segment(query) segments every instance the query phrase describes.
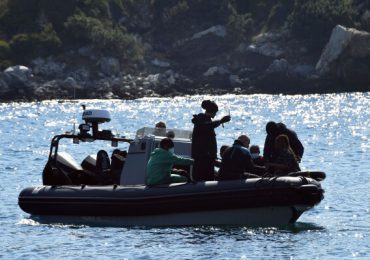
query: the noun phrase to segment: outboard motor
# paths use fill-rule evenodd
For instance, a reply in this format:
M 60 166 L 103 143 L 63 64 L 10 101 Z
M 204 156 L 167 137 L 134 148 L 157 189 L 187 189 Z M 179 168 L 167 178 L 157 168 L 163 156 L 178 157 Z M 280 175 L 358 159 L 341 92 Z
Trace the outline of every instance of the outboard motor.
M 55 167 L 54 158 L 49 159 L 47 163 L 44 168 L 42 176 L 44 185 L 66 185 L 77 184 L 78 180 L 77 172 L 82 171 L 82 167 L 72 158 L 72 156 L 67 153 L 63 152 L 58 153 L 57 161 L 58 167 Z

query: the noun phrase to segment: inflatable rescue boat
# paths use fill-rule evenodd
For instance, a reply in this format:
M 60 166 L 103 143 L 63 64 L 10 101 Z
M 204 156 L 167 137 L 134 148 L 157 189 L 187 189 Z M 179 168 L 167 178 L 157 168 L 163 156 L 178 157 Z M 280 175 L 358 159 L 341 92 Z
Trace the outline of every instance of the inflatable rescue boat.
M 243 179 L 238 180 L 179 183 L 155 186 L 145 186 L 146 165 L 150 155 L 169 130 L 174 135 L 175 153 L 184 156 L 191 156 L 191 131 L 174 129 L 143 128 L 138 130 L 134 139 L 128 139 L 115 136 L 108 130 L 99 130 L 99 125 L 110 120 L 109 112 L 104 110 L 84 110 L 82 118 L 86 123 L 79 125 L 79 133 L 69 133 L 55 136 L 52 140 L 48 160 L 43 172 L 43 185 L 23 189 L 19 195 L 19 205 L 22 210 L 40 219 L 59 221 L 66 219 L 72 219 L 89 222 L 91 220 L 102 224 L 111 222 L 123 226 L 142 226 L 229 225 L 278 226 L 296 222 L 303 212 L 312 208 L 322 200 L 324 191 L 319 182 L 326 177 L 323 172 L 298 172 L 282 177 Z M 113 150 L 111 156 L 104 150 L 98 148 L 95 154 L 88 154 L 79 164 L 72 155 L 59 150 L 59 143 L 66 140 L 69 145 L 93 144 L 97 142 L 109 142 Z M 124 145 L 128 147 L 127 152 L 119 147 Z

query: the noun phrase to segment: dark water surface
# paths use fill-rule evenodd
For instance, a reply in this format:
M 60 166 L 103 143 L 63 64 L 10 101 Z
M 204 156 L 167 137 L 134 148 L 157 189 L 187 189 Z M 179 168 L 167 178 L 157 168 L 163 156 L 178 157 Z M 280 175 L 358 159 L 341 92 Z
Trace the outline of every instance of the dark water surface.
M 49 101 L 38 103 L 0 103 L 0 222 L 1 228 L 0 259 L 200 259 L 351 259 L 370 259 L 370 93 L 291 96 L 274 95 L 227 96 L 198 96 L 169 99 L 143 99 L 131 101 L 112 100 L 95 100 L 72 102 Z M 263 146 L 265 135 L 264 127 L 269 120 L 282 121 L 297 132 L 305 147 L 305 154 L 300 168 L 310 170 L 320 170 L 327 173 L 327 178 L 322 185 L 326 191 L 324 200 L 317 206 L 303 215 L 295 225 L 283 228 L 220 227 L 132 228 L 40 223 L 19 209 L 17 203 L 18 194 L 23 188 L 41 184 L 41 173 L 46 161 L 52 136 L 72 129 L 73 122 L 80 123 L 81 113 L 80 104 L 85 104 L 90 108 L 109 109 L 113 120 L 105 124 L 105 128 L 114 130 L 127 137 L 133 137 L 136 130 L 144 126 L 152 126 L 159 120 L 165 121 L 169 127 L 191 129 L 192 114 L 201 112 L 200 103 L 205 98 L 214 99 L 219 105 L 219 117 L 231 111 L 232 121 L 217 129 L 218 145 L 229 144 L 241 133 L 247 133 L 251 138 L 251 143 Z M 66 144 L 61 149 L 73 153 L 73 148 Z M 105 147 L 109 152 L 112 147 Z

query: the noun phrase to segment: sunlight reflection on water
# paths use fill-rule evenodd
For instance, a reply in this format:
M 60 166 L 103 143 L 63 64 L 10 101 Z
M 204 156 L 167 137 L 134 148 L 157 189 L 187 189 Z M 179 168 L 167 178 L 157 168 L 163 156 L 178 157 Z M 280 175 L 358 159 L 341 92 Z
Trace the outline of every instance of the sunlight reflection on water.
M 370 162 L 369 158 L 370 142 L 370 93 L 343 93 L 323 95 L 297 95 L 201 96 L 166 98 L 145 98 L 137 100 L 100 100 L 52 101 L 0 104 L 0 171 L 4 177 L 0 183 L 0 195 L 3 201 L 0 205 L 2 233 L 0 244 L 0 258 L 44 258 L 52 254 L 52 258 L 110 258 L 145 259 L 173 258 L 182 259 L 196 258 L 207 259 L 211 257 L 222 259 L 277 258 L 281 259 L 334 258 L 370 258 L 370 207 L 369 178 Z M 263 147 L 265 135 L 265 125 L 269 120 L 282 121 L 297 132 L 305 147 L 301 168 L 321 170 L 328 174 L 323 186 L 326 191 L 324 200 L 312 210 L 305 213 L 293 227 L 282 228 L 214 227 L 150 228 L 128 228 L 96 227 L 81 225 L 54 225 L 44 224 L 31 219 L 17 207 L 17 195 L 24 187 L 41 184 L 41 172 L 45 164 L 52 135 L 72 130 L 74 123 L 81 122 L 81 104 L 86 104 L 88 108 L 108 109 L 113 120 L 103 126 L 129 138 L 133 137 L 136 130 L 144 126 L 154 126 L 157 121 L 165 121 L 168 127 L 192 129 L 191 116 L 202 111 L 200 104 L 202 99 L 214 99 L 219 107 L 218 118 L 231 112 L 232 121 L 216 129 L 218 145 L 229 144 L 241 133 L 247 133 L 251 138 L 251 143 Z M 60 149 L 69 149 L 69 145 L 63 144 Z

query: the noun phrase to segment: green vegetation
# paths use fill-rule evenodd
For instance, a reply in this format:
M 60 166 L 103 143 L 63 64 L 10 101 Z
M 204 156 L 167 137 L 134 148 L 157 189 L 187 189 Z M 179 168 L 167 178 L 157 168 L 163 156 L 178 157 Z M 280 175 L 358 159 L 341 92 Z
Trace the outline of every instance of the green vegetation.
M 230 14 L 227 26 L 228 30 L 232 35 L 232 39 L 233 38 L 238 42 L 242 41 L 247 40 L 248 37 L 253 30 L 254 21 L 251 13 L 239 14 L 237 12 L 234 8 L 231 7 L 232 13 Z
M 10 42 L 10 46 L 13 54 L 13 58 L 17 61 L 22 62 L 27 61 L 28 57 L 29 58 L 40 56 L 44 56 L 52 54 L 59 50 L 61 43 L 59 38 L 53 28 L 52 24 L 47 24 L 43 31 L 39 32 L 29 33 L 23 33 L 17 34 L 13 36 Z
M 5 59 L 9 57 L 10 53 L 10 47 L 8 43 L 6 41 L 0 40 L 0 59 Z
M 103 21 L 96 18 L 86 16 L 84 13 L 80 12 L 68 18 L 65 24 L 65 28 L 69 31 L 70 37 L 85 44 L 90 44 L 97 50 L 105 54 L 116 56 L 121 59 L 128 60 L 134 60 L 138 58 L 142 55 L 143 50 L 139 42 L 132 35 L 128 34 L 125 27 L 119 26 L 115 26 L 108 20 Z
M 9 60 L 10 56 L 10 47 L 8 43 L 6 41 L 0 40 L 0 70 L 2 70 L 6 68 L 11 65 L 11 61 Z
M 354 25 L 354 18 L 356 14 L 355 8 L 351 0 L 313 0 L 309 1 L 301 0 L 295 0 L 294 9 L 288 19 L 290 28 L 293 34 L 300 38 L 308 41 L 313 48 L 320 48 L 324 44 L 335 25 L 339 24 L 343 25 L 352 26 Z
M 93 47 L 97 54 L 114 56 L 124 61 L 135 61 L 141 58 L 144 53 L 143 42 L 147 43 L 160 49 L 175 46 L 177 41 L 190 37 L 195 33 L 215 25 L 223 25 L 227 27 L 229 40 L 228 42 L 236 46 L 241 42 L 248 42 L 252 36 L 262 32 L 285 28 L 289 29 L 294 37 L 300 39 L 313 49 L 321 48 L 328 38 L 333 27 L 337 24 L 341 24 L 345 26 L 356 26 L 360 15 L 356 8 L 360 6 L 370 9 L 368 1 L 352 0 L 314 0 L 310 1 L 300 0 L 227 0 L 212 1 L 206 0 L 67 0 L 60 1 L 39 0 L 0 0 L 0 59 L 15 62 L 21 61 L 27 63 L 30 59 L 40 56 L 47 56 L 74 50 L 87 45 Z
M 98 52 L 114 56 L 124 60 L 135 60 L 142 56 L 143 50 L 142 44 L 123 26 L 119 25 L 117 21 L 122 16 L 124 12 L 123 8 L 125 3 L 132 1 L 108 0 L 68 0 L 60 1 L 38 0 L 16 0 L 8 1 L 0 0 L 0 6 L 4 6 L 0 14 L 0 37 L 9 45 L 11 57 L 10 58 L 16 62 L 23 62 L 27 63 L 30 59 L 40 56 L 47 56 L 55 54 L 59 52 L 81 47 L 85 45 L 90 45 Z M 4 59 L 1 55 L 0 59 Z

